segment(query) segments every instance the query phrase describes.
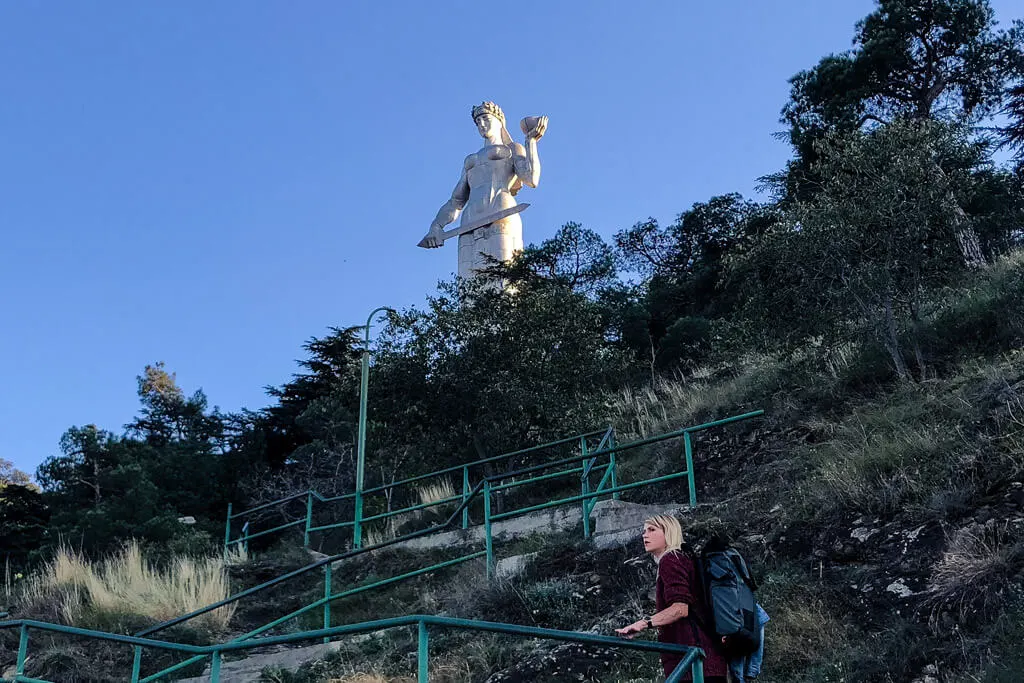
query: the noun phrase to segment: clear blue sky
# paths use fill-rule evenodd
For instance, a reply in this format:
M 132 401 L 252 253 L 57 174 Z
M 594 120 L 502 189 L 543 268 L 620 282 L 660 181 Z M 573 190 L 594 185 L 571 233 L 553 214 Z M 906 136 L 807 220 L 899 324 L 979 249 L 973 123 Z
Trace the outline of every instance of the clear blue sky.
M 849 45 L 854 22 L 872 9 L 870 0 L 455 3 L 395 2 L 52 2 L 22 0 L 0 3 L 0 276 L 0 456 L 30 472 L 57 448 L 63 430 L 90 422 L 119 433 L 136 412 L 135 377 L 147 363 L 164 360 L 187 392 L 200 388 L 225 411 L 266 406 L 263 386 L 288 380 L 305 340 L 336 326 L 359 324 L 376 305 L 413 306 L 456 268 L 454 247 L 428 251 L 415 247 L 457 179 L 463 157 L 479 145 L 468 110 L 485 98 L 501 104 L 516 136 L 521 116 L 548 114 L 551 127 L 539 147 L 544 170 L 539 189 L 523 191 L 525 240 L 539 243 L 567 221 L 578 221 L 606 236 L 650 215 L 666 222 L 693 203 L 730 190 L 752 195 L 757 177 L 781 168 L 788 156 L 786 145 L 772 138 L 792 74 Z M 1018 0 L 993 2 L 1003 25 L 1024 13 Z

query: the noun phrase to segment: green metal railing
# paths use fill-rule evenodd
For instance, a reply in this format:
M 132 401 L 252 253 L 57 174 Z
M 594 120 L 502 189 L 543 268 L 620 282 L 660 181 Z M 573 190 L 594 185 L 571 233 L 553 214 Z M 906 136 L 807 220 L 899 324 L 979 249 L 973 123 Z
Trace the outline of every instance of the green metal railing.
M 193 645 L 115 634 L 29 620 L 0 622 L 0 629 L 20 629 L 19 644 L 14 677 L 2 679 L 11 683 L 60 683 L 25 676 L 31 630 L 49 632 L 127 645 L 135 648 L 130 683 L 145 683 L 167 675 L 169 670 L 142 677 L 142 661 L 144 648 L 193 655 L 189 662 L 210 659 L 210 683 L 221 683 L 221 667 L 224 653 L 275 645 L 330 638 L 400 628 L 415 627 L 417 648 L 417 683 L 429 683 L 430 630 L 444 628 L 494 633 L 531 638 L 572 642 L 613 648 L 682 655 L 682 659 L 665 683 L 677 683 L 689 673 L 695 683 L 703 683 L 703 651 L 697 648 L 640 640 L 630 640 L 593 634 L 523 626 L 505 623 L 478 621 L 426 615 L 410 615 L 401 617 L 307 631 L 244 642 L 228 642 L 204 646 Z
M 614 427 L 596 430 L 434 471 L 363 490 L 358 502 L 356 491 L 337 496 L 327 497 L 314 490 L 304 491 L 239 512 L 233 512 L 229 502 L 225 530 L 224 552 L 226 557 L 232 545 L 247 549 L 250 540 L 291 529 L 301 527 L 303 531 L 303 546 L 310 547 L 311 534 L 341 528 L 351 528 L 354 548 L 360 547 L 366 523 L 389 519 L 462 500 L 467 500 L 472 489 L 470 471 L 492 464 L 561 447 L 578 445 L 585 456 L 590 440 L 600 437 L 596 450 L 614 441 Z M 369 516 L 364 515 L 365 498 L 383 494 L 431 479 L 447 477 L 461 473 L 462 492 L 446 499 L 412 505 Z M 253 514 L 273 508 L 282 508 L 288 504 L 305 498 L 305 517 L 249 534 L 248 521 L 237 538 L 232 539 L 232 521 L 241 518 L 251 518 Z M 353 519 L 324 525 L 315 525 L 314 503 L 330 504 L 350 500 L 354 506 Z M 469 507 L 463 510 L 462 529 L 469 527 Z
M 552 461 L 485 478 L 478 482 L 442 525 L 418 531 L 380 543 L 327 557 L 202 608 L 141 631 L 137 635 L 146 636 L 179 624 L 323 567 L 325 578 L 324 598 L 283 617 L 260 629 L 259 633 L 315 609 L 323 608 L 325 623 L 329 623 L 331 601 L 359 592 L 392 584 L 402 580 L 481 557 L 485 558 L 488 577 L 494 578 L 496 568 L 493 525 L 498 522 L 532 512 L 573 504 L 582 504 L 586 519 L 600 496 L 613 496 L 625 491 L 686 477 L 688 481 L 690 507 L 696 506 L 692 435 L 698 432 L 763 415 L 763 411 L 754 411 L 623 444 L 615 444 L 612 434 L 603 439 L 599 448 L 587 453 L 587 460 L 581 465 L 577 456 Z M 382 549 L 456 528 L 465 511 L 478 497 L 482 498 L 484 551 L 472 553 L 366 586 L 361 586 L 340 594 L 333 594 L 331 566 L 336 563 Z M 622 452 L 677 438 L 683 438 L 686 470 L 626 484 L 613 483 L 615 457 Z M 581 494 L 499 513 L 493 511 L 494 498 L 505 490 L 578 473 L 585 469 Z M 589 474 L 602 469 L 606 471 L 598 486 L 591 490 L 588 483 Z M 544 474 L 539 473 L 572 464 L 570 469 Z M 599 466 L 594 463 L 603 458 L 608 458 L 608 464 Z M 589 536 L 590 530 L 588 521 L 583 531 Z M 243 640 L 255 634 L 246 634 L 238 639 Z M 521 480 L 524 475 L 535 475 Z
M 132 678 L 140 683 L 150 683 L 211 656 L 211 672 L 218 669 L 220 652 L 272 644 L 287 636 L 255 637 L 314 610 L 322 610 L 324 629 L 314 632 L 324 639 L 341 632 L 331 627 L 331 603 L 337 600 L 477 559 L 485 559 L 488 578 L 495 577 L 494 524 L 523 514 L 577 503 L 582 505 L 584 535 L 590 536 L 589 516 L 601 496 L 617 497 L 621 492 L 686 477 L 688 483 L 690 507 L 696 506 L 692 435 L 705 430 L 760 416 L 764 411 L 755 411 L 623 444 L 616 444 L 613 429 L 579 435 L 581 454 L 543 463 L 484 478 L 459 497 L 454 497 L 445 502 L 461 501 L 442 526 L 418 531 L 371 546 L 358 548 L 322 559 L 189 613 L 140 631 L 134 638 L 141 639 L 324 567 L 324 588 L 323 597 L 269 623 L 220 645 L 218 651 L 174 649 L 193 654 L 191 658 L 143 678 Z M 483 508 L 483 549 L 396 576 L 334 593 L 332 564 L 402 543 L 461 527 L 466 529 L 466 514 L 471 504 L 479 498 Z M 616 478 L 616 457 L 623 452 L 676 438 L 682 438 L 686 470 L 621 485 Z M 509 490 L 579 474 L 581 494 L 498 513 L 494 512 L 494 499 Z M 545 444 L 471 464 L 519 455 L 551 445 Z M 594 450 L 588 449 L 587 439 L 601 433 L 602 437 Z M 590 476 L 603 470 L 603 475 L 596 487 L 590 487 Z M 411 478 L 404 482 L 421 480 L 439 474 L 435 472 Z M 136 649 L 136 669 L 142 649 Z M 23 634 L 22 644 L 28 643 L 26 630 Z M 438 471 L 449 472 L 465 466 Z M 568 439 L 554 443 L 569 443 Z M 18 681 L 31 681 L 23 677 Z

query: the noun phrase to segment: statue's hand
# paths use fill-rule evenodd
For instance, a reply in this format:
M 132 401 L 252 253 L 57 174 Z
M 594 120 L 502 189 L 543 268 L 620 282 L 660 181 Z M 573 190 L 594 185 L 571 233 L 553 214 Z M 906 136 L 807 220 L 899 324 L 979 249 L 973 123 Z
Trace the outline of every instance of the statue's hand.
M 423 246 L 427 248 L 437 248 L 443 246 L 443 227 L 435 223 L 430 226 L 429 232 L 423 241 Z
M 521 126 L 524 130 L 527 140 L 539 140 L 545 134 L 548 124 L 548 116 L 539 116 L 537 117 L 527 117 L 521 122 Z

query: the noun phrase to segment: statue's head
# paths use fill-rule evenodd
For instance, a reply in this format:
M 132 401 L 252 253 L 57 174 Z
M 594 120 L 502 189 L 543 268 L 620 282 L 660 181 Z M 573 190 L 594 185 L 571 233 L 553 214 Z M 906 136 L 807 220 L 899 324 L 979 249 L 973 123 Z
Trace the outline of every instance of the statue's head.
M 482 137 L 496 137 L 500 135 L 504 139 L 508 134 L 505 128 L 505 117 L 503 112 L 499 106 L 495 103 L 490 101 L 486 101 L 472 108 L 472 117 Z
M 482 115 L 488 114 L 498 119 L 503 126 L 505 123 L 505 115 L 499 106 L 495 103 L 491 101 L 486 101 L 472 108 L 472 117 L 475 122 Z

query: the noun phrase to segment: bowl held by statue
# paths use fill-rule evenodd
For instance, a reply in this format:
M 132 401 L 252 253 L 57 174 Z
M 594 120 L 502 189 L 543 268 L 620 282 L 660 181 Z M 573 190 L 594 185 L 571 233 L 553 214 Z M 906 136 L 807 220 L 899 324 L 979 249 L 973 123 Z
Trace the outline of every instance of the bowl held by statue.
M 539 140 L 546 131 L 548 121 L 548 117 L 544 116 L 527 116 L 521 120 L 520 127 L 523 133 L 528 137 L 534 137 Z

